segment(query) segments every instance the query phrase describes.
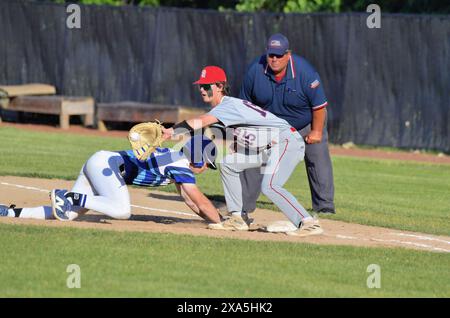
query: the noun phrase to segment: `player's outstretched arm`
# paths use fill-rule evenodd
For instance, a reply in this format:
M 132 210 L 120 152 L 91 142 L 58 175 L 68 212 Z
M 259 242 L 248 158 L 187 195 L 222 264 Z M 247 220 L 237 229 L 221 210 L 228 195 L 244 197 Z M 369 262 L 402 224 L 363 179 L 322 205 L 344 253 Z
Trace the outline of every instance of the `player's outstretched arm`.
M 172 128 L 162 128 L 163 137 L 162 135 L 163 140 L 170 139 L 174 135 L 182 134 L 186 133 L 190 133 L 194 131 L 211 125 L 220 121 L 215 117 L 209 114 L 205 114 L 195 118 L 175 124 Z
M 219 214 L 217 210 L 208 198 L 200 191 L 198 187 L 194 184 L 184 183 L 180 185 L 181 194 L 186 195 L 195 206 L 198 210 L 198 212 L 193 209 L 193 211 L 206 220 L 206 221 L 216 223 L 220 223 L 221 219 Z M 186 201 L 187 205 L 191 207 Z
M 193 202 L 183 189 L 182 190 L 181 184 L 175 184 L 178 192 L 183 199 L 186 204 L 191 210 L 197 214 L 200 214 L 200 210 L 197 205 Z
M 204 114 L 194 118 L 190 119 L 186 121 L 189 126 L 194 130 L 200 129 L 211 125 L 218 122 L 218 120 L 216 117 L 209 114 Z

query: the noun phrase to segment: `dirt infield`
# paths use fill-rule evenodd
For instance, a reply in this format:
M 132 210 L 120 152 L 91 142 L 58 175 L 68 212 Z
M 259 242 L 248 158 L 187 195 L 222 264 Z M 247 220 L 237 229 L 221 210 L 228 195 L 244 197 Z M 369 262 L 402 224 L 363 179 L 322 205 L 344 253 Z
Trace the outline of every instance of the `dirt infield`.
M 400 247 L 426 251 L 441 252 L 450 252 L 450 237 L 408 232 L 390 229 L 348 223 L 330 220 L 321 220 L 325 232 L 322 236 L 300 238 L 286 235 L 260 232 L 229 232 L 208 230 L 205 223 L 198 217 L 174 194 L 144 189 L 129 188 L 132 204 L 132 216 L 130 220 L 115 220 L 100 214 L 90 212 L 75 221 L 69 222 L 62 222 L 55 220 L 38 220 L 0 217 L 0 223 L 15 224 L 26 224 L 64 227 L 89 228 L 107 230 L 169 233 L 264 241 L 282 241 L 296 243 L 307 243 L 333 245 L 344 245 L 374 247 Z M 29 207 L 49 204 L 48 192 L 54 188 L 71 188 L 73 181 L 16 177 L 7 177 L 0 177 L 0 204 L 9 204 L 13 203 L 20 207 Z M 272 221 L 287 220 L 282 213 L 267 210 L 258 209 L 252 215 L 256 223 L 266 225 Z

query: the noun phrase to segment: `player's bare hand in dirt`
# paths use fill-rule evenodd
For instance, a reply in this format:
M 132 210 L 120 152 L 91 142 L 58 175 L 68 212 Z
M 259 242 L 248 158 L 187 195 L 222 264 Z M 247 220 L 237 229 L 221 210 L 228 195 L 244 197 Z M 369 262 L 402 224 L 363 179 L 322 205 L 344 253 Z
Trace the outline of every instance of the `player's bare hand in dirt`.
M 320 143 L 322 139 L 322 131 L 316 131 L 312 130 L 305 138 L 305 142 L 309 144 L 311 144 Z

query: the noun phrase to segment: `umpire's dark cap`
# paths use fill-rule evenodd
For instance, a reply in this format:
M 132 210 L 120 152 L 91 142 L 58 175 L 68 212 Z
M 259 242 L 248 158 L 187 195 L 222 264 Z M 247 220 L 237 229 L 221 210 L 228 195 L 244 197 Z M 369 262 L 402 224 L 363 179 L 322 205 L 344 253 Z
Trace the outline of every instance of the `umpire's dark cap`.
M 273 35 L 268 39 L 266 50 L 266 53 L 269 54 L 283 55 L 286 54 L 289 49 L 289 43 L 288 39 L 282 34 L 278 33 Z

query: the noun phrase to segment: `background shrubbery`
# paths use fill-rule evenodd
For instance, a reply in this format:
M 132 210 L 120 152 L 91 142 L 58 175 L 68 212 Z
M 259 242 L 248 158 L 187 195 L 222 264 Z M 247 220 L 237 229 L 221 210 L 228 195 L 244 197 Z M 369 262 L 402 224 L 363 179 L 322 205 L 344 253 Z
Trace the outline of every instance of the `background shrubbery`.
M 425 13 L 450 14 L 450 2 L 438 0 L 379 0 L 375 1 L 371 0 L 36 0 L 39 1 L 47 1 L 59 3 L 74 3 L 104 5 L 135 5 L 176 7 L 209 9 L 222 10 L 234 10 L 244 12 L 262 11 L 292 13 L 327 12 L 349 12 L 353 11 L 360 12 L 366 11 L 367 6 L 372 3 L 378 4 L 381 8 L 383 12 L 398 13 Z

